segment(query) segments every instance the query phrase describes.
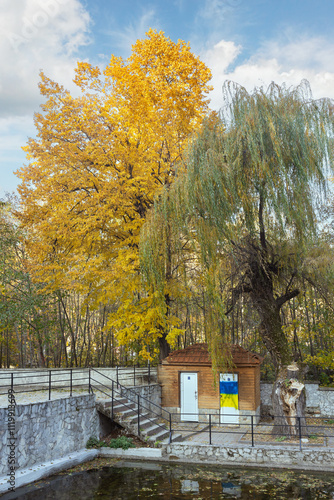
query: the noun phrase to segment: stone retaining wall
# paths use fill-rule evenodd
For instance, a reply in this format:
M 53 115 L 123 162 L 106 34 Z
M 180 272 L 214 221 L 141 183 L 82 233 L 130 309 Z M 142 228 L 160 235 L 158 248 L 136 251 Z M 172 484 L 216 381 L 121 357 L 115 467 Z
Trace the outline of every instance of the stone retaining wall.
M 317 416 L 334 418 L 334 388 L 330 387 L 319 387 L 319 383 L 315 382 L 306 382 L 305 385 L 306 394 L 307 414 Z M 272 388 L 272 384 L 261 382 L 261 414 L 271 414 L 272 412 L 271 398 Z
M 51 461 L 67 454 L 84 448 L 89 437 L 99 435 L 99 419 L 95 404 L 95 395 L 84 395 L 25 405 L 17 405 L 15 409 L 15 429 L 11 435 L 8 425 L 8 408 L 0 408 L 0 475 L 8 473 L 8 459 L 10 451 L 8 444 L 12 444 L 12 449 L 16 459 L 16 469 L 21 469 L 46 461 Z
M 300 451 L 295 449 L 289 449 L 288 446 L 282 447 L 253 447 L 248 446 L 232 447 L 208 445 L 199 445 L 184 443 L 173 443 L 166 447 L 166 452 L 169 456 L 170 460 L 193 461 L 201 461 L 201 463 L 218 463 L 222 465 L 249 465 L 253 464 L 258 466 L 273 467 L 282 467 L 321 470 L 334 470 L 334 450 L 317 448 Z

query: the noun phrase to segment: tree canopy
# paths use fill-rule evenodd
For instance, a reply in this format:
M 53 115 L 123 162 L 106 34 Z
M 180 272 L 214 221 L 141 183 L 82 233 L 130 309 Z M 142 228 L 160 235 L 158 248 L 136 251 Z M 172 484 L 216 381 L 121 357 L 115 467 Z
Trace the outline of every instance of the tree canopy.
M 111 314 L 109 325 L 114 327 L 121 341 L 130 343 L 140 338 L 145 346 L 153 342 L 149 315 L 142 316 L 147 304 L 142 301 L 138 254 L 139 232 L 156 195 L 163 187 L 173 182 L 177 168 L 182 168 L 183 153 L 189 137 L 200 125 L 208 110 L 207 94 L 209 90 L 210 71 L 191 51 L 189 45 L 182 41 L 174 43 L 161 32 L 150 30 L 145 39 L 136 41 L 127 60 L 113 56 L 104 71 L 83 62 L 77 65 L 75 81 L 81 94 L 75 98 L 59 84 L 41 74 L 40 92 L 46 99 L 41 112 L 34 115 L 38 138 L 29 140 L 26 150 L 29 164 L 16 173 L 22 181 L 18 189 L 21 199 L 21 207 L 17 214 L 23 224 L 29 231 L 29 253 L 35 275 L 52 290 L 63 289 L 79 291 L 89 296 L 90 304 L 105 304 L 112 301 L 115 314 Z
M 250 94 L 241 86 L 227 82 L 223 88 L 224 102 L 220 119 L 208 121 L 190 146 L 186 162 L 187 170 L 166 194 L 155 213 L 173 205 L 177 214 L 175 232 L 179 232 L 179 238 L 193 240 L 193 251 L 200 263 L 216 319 L 209 329 L 220 337 L 228 323 L 229 315 L 240 298 L 247 297 L 258 316 L 258 326 L 261 337 L 271 355 L 277 371 L 291 362 L 293 354 L 282 327 L 281 310 L 284 304 L 300 294 L 300 279 L 306 275 L 305 260 L 314 247 L 317 230 L 317 208 L 326 195 L 328 177 L 333 169 L 333 108 L 330 100 L 313 101 L 307 81 L 294 89 L 273 84 L 266 90 L 257 88 Z M 157 290 L 169 287 L 163 273 L 159 274 L 158 285 L 156 267 L 164 268 L 161 241 L 153 240 L 157 246 L 149 244 L 146 234 L 161 230 L 162 219 L 153 214 L 145 226 L 143 265 L 148 280 Z

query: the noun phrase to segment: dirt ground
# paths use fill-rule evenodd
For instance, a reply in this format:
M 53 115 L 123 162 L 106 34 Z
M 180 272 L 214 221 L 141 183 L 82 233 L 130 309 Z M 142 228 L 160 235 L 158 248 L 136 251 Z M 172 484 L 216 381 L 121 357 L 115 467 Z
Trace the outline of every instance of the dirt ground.
M 140 439 L 136 436 L 128 432 L 123 428 L 115 423 L 114 422 L 113 428 L 107 435 L 101 438 L 101 440 L 106 442 L 108 444 L 110 443 L 111 439 L 115 439 L 121 436 L 125 436 L 132 439 L 133 444 L 138 448 L 139 447 L 143 448 L 145 447 L 149 447 L 149 445 L 144 441 Z

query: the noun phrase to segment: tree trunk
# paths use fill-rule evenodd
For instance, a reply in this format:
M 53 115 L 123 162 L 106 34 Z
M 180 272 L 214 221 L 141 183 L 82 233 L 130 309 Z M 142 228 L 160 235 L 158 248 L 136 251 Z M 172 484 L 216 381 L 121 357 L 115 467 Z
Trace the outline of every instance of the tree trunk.
M 272 399 L 273 411 L 275 416 L 274 420 L 273 435 L 287 436 L 291 437 L 300 435 L 304 436 L 307 434 L 305 414 L 306 403 L 305 390 L 304 384 L 301 380 L 300 370 L 295 362 L 290 365 L 281 369 L 277 376 L 273 386 Z
M 167 341 L 166 338 L 166 337 L 163 333 L 163 336 L 158 339 L 159 341 L 160 353 L 160 357 L 159 355 L 160 362 L 168 356 L 170 352 L 170 346 Z
M 288 292 L 276 299 L 274 295 L 272 275 L 261 265 L 260 261 L 253 261 L 251 289 L 251 297 L 253 304 L 259 315 L 261 320 L 259 332 L 264 343 L 270 354 L 274 364 L 276 373 L 276 380 L 273 387 L 272 402 L 274 417 L 273 434 L 290 437 L 299 435 L 299 433 L 305 434 L 306 430 L 305 417 L 305 392 L 299 368 L 295 363 L 291 364 L 292 358 L 292 352 L 282 326 L 280 311 L 281 307 L 299 293 L 298 289 Z

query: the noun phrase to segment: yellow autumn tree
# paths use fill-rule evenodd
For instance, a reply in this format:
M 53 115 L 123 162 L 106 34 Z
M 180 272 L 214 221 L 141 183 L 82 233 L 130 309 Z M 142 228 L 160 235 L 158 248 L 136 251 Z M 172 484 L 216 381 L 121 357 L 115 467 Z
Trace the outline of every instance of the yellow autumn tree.
M 75 289 L 89 294 L 91 304 L 112 302 L 115 313 L 110 319 L 109 325 L 114 327 L 121 343 L 130 343 L 138 338 L 144 346 L 165 335 L 150 327 L 156 320 L 154 312 L 143 315 L 145 304 L 140 293 L 140 283 L 138 249 L 139 233 L 154 198 L 163 187 L 173 182 L 177 167 L 182 169 L 182 155 L 189 137 L 200 125 L 208 110 L 208 99 L 210 71 L 191 51 L 189 45 L 182 41 L 174 43 L 162 32 L 149 30 L 145 38 L 136 42 L 128 59 L 112 56 L 109 64 L 103 71 L 84 62 L 78 63 L 74 80 L 80 91 L 78 98 L 73 96 L 59 84 L 51 80 L 41 73 L 40 92 L 47 99 L 40 112 L 35 114 L 37 138 L 29 140 L 26 150 L 29 164 L 16 172 L 21 181 L 18 189 L 21 201 L 18 217 L 30 233 L 29 251 L 35 276 L 50 289 Z M 160 347 L 166 341 L 162 337 Z

